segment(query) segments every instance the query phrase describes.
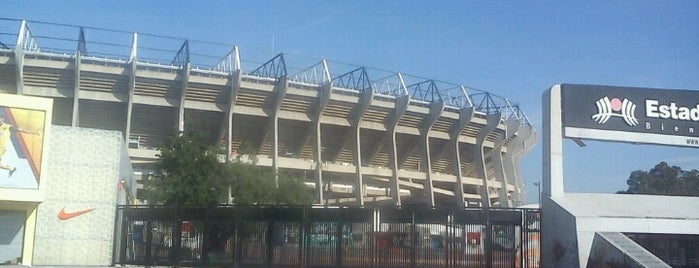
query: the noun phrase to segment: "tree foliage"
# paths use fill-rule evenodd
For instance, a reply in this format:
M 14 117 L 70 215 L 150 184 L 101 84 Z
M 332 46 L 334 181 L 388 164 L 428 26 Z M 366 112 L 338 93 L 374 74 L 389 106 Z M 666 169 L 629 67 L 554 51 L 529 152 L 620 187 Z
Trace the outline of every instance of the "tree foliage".
M 685 196 L 699 196 L 699 171 L 695 170 L 689 171 L 682 170 L 680 167 L 668 165 L 666 162 L 661 162 L 647 172 L 639 170 L 632 171 L 627 181 L 628 189 L 625 191 L 620 191 L 617 193 L 638 194 L 664 195 Z
M 152 203 L 170 205 L 213 205 L 227 202 L 229 186 L 233 204 L 288 204 L 292 205 L 313 203 L 313 196 L 306 188 L 302 180 L 289 174 L 279 174 L 279 188 L 275 182 L 275 174 L 271 168 L 258 166 L 254 164 L 255 157 L 249 157 L 244 160 L 239 157 L 228 163 L 221 163 L 216 159 L 217 151 L 211 146 L 207 145 L 206 138 L 202 133 L 195 131 L 187 131 L 170 136 L 160 148 L 159 161 L 155 167 L 154 174 L 145 185 L 148 193 L 147 199 Z M 249 152 L 243 152 L 248 156 L 253 155 Z
M 277 187 L 275 181 L 275 175 L 272 169 L 268 167 L 262 167 L 254 165 L 237 160 L 226 165 L 226 176 L 231 187 L 231 195 L 235 204 L 287 204 L 291 205 L 306 204 L 311 204 L 313 200 L 313 195 L 306 188 L 302 180 L 287 173 L 283 173 L 279 174 L 279 186 Z
M 155 167 L 154 173 L 145 186 L 149 194 L 149 201 L 169 205 L 210 205 L 219 203 L 227 190 L 221 182 L 222 168 L 211 148 L 207 144 L 204 137 L 200 132 L 192 131 L 187 131 L 169 136 L 160 148 L 159 161 Z

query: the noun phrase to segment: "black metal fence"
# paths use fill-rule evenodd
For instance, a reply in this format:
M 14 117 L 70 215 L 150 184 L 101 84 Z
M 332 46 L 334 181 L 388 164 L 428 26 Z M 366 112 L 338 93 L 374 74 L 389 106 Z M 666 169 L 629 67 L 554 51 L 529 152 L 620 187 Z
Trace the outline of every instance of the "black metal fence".
M 117 208 L 121 221 L 118 225 L 115 264 L 145 265 L 244 267 L 539 267 L 539 210 L 510 209 L 506 210 L 450 210 L 407 208 L 380 208 L 268 207 L 138 207 L 131 206 Z

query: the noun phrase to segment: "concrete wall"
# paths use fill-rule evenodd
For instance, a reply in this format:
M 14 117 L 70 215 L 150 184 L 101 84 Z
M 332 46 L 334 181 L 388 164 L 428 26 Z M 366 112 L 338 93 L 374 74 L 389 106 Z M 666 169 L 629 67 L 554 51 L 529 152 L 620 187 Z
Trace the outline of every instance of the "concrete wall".
M 547 197 L 544 197 L 542 207 L 546 208 L 545 212 L 542 216 L 542 242 L 541 246 L 542 258 L 542 264 L 553 267 L 579 267 L 577 230 L 575 217 L 557 203 Z
M 19 257 L 20 259 L 22 252 L 22 241 L 24 229 L 25 215 L 25 211 L 20 211 L 0 210 L 0 265 L 5 263 L 12 264 L 16 264 Z
M 35 265 L 111 265 L 113 252 L 114 228 L 120 173 L 125 169 L 121 165 L 124 144 L 121 132 L 58 126 L 52 126 L 53 135 L 49 142 L 50 150 L 48 169 L 42 182 L 46 200 L 39 205 L 33 263 Z M 59 216 L 62 211 L 69 213 L 86 211 L 86 213 L 66 219 Z
M 648 267 L 667 268 L 671 267 L 650 252 L 639 245 L 622 233 L 614 232 L 600 232 L 594 234 L 594 238 L 592 243 L 592 247 L 586 267 Z

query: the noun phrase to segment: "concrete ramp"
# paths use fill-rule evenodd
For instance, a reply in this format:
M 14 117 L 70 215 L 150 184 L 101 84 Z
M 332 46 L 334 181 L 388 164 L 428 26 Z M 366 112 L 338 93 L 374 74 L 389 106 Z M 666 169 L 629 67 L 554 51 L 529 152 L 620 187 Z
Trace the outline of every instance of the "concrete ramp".
M 632 240 L 622 233 L 618 232 L 597 232 L 595 234 L 587 265 L 587 267 L 671 267 L 659 258 Z

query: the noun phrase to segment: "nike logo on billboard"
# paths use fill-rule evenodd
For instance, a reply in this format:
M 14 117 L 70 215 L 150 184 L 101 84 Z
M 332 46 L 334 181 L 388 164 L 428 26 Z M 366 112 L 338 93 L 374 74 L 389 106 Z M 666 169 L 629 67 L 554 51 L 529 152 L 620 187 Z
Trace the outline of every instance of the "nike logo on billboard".
M 64 207 L 58 214 L 58 218 L 61 220 L 67 220 L 81 215 L 92 211 L 94 210 L 94 208 L 90 209 L 78 210 L 79 211 L 69 212 L 65 212 L 65 211 Z

